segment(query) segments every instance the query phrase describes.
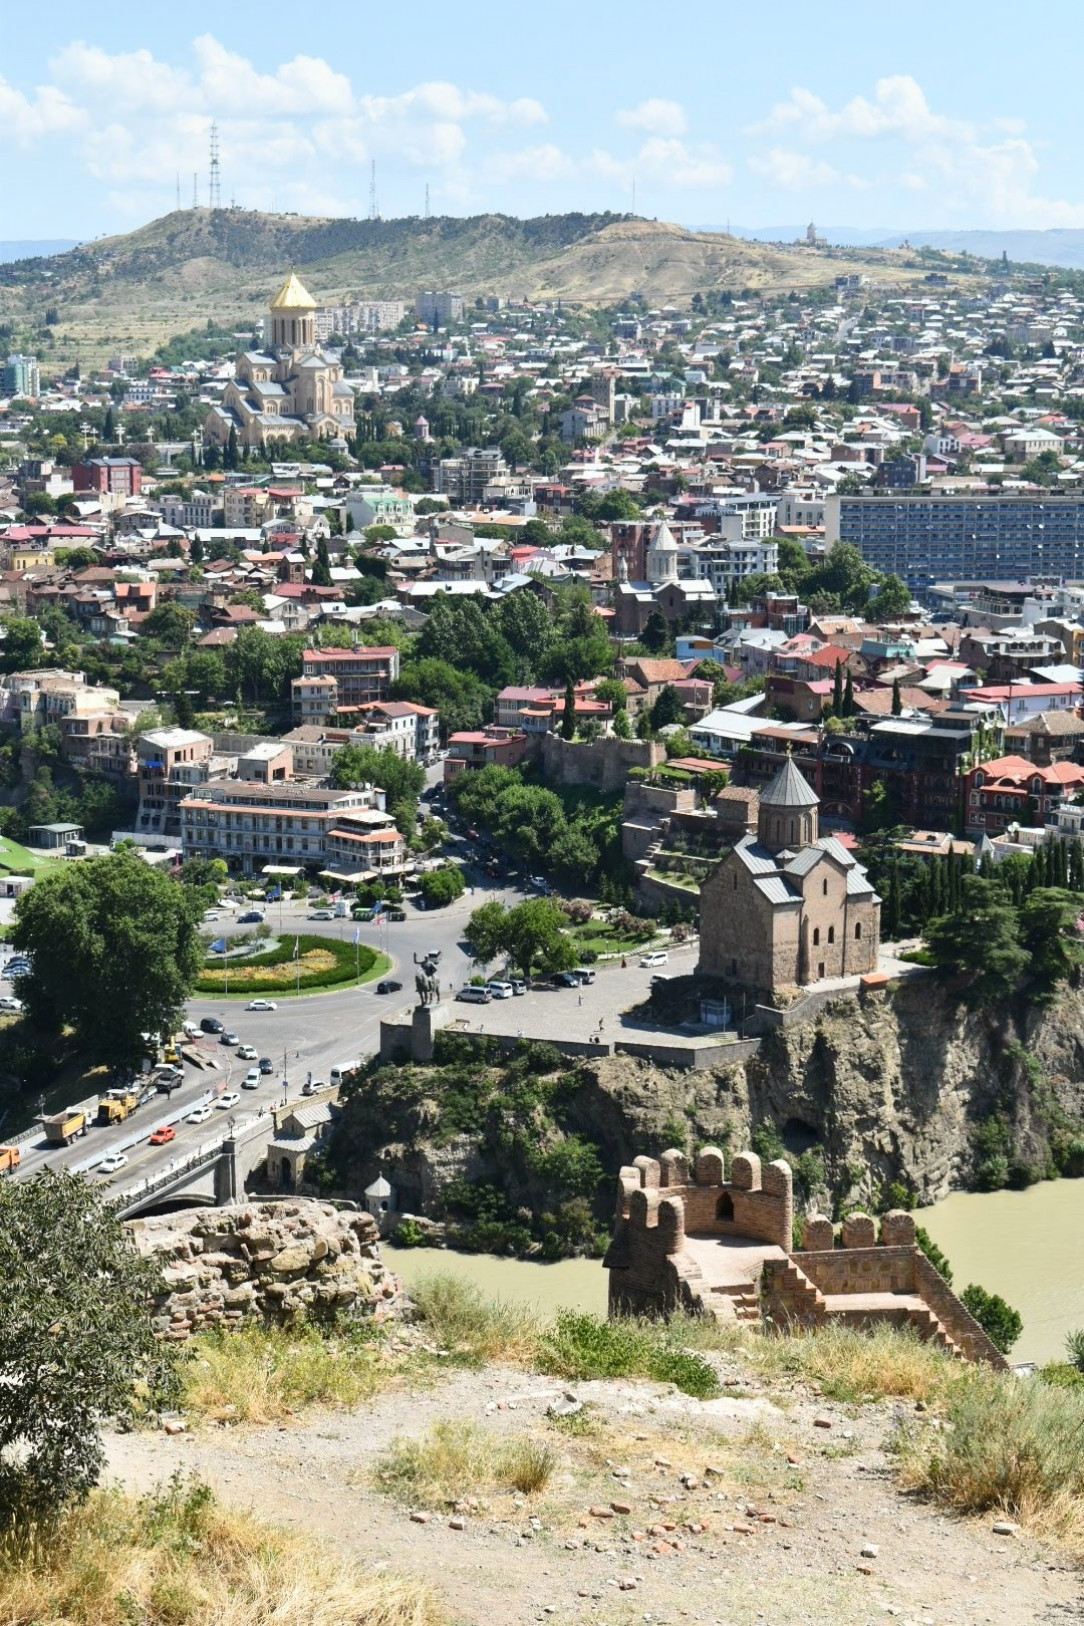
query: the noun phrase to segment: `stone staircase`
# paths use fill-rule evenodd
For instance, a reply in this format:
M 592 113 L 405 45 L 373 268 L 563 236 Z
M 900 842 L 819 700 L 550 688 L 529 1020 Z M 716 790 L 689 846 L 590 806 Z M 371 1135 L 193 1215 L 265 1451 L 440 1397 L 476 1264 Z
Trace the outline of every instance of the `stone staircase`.
M 826 1295 L 824 1299 L 825 1316 L 855 1327 L 868 1327 L 872 1324 L 885 1322 L 899 1327 L 911 1326 L 923 1342 L 931 1342 L 955 1358 L 964 1358 L 964 1353 L 937 1316 L 921 1298 L 915 1295 L 887 1293 Z
M 779 1319 L 809 1325 L 819 1325 L 826 1317 L 826 1298 L 791 1257 L 771 1263 L 769 1284 L 773 1314 Z
M 759 1324 L 762 1320 L 759 1289 L 756 1283 L 714 1284 L 710 1289 L 707 1306 L 717 1319 L 726 1323 Z

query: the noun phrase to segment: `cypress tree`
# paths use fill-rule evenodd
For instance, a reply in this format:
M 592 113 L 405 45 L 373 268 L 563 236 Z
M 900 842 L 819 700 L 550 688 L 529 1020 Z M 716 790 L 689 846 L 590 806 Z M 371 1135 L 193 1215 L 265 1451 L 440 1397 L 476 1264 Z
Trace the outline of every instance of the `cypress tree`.
M 576 716 L 574 684 L 570 675 L 566 682 L 564 701 L 564 707 L 561 724 L 561 737 L 568 741 L 574 740 L 576 732 Z
M 846 673 L 843 706 L 844 715 L 849 716 L 853 715 L 855 709 L 854 702 L 852 673 L 848 666 Z
M 842 663 L 838 658 L 835 665 L 833 688 L 832 707 L 832 715 L 839 717 L 843 712 L 843 690 Z
M 892 692 L 891 712 L 893 716 L 900 716 L 902 712 L 902 702 L 900 684 L 898 677 L 893 679 Z

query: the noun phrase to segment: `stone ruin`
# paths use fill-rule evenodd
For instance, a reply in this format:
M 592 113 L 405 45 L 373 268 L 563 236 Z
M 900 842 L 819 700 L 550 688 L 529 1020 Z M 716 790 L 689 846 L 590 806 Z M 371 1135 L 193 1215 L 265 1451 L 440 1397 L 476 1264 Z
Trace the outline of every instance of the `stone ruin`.
M 328 1202 L 298 1200 L 287 1202 L 261 1202 L 226 1208 L 200 1209 L 131 1221 L 129 1227 L 140 1253 L 161 1260 L 164 1290 L 154 1305 L 154 1325 L 161 1337 L 180 1342 L 212 1327 L 235 1328 L 248 1318 L 262 1318 L 286 1324 L 314 1315 L 339 1313 L 383 1319 L 403 1308 L 402 1282 L 382 1262 L 376 1220 L 367 1212 L 341 1211 Z
M 879 1229 L 871 1216 L 856 1212 L 843 1221 L 838 1239 L 832 1221 L 817 1214 L 804 1220 L 801 1249 L 794 1249 L 792 1172 L 783 1159 L 764 1165 L 754 1152 L 731 1156 L 727 1180 L 722 1150 L 707 1146 L 696 1156 L 691 1177 L 686 1154 L 672 1148 L 656 1159 L 642 1156 L 620 1171 L 612 1239 L 603 1263 L 609 1272 L 609 1314 L 666 1316 L 678 1311 L 714 1315 L 724 1321 L 763 1321 L 778 1328 L 823 1326 L 829 1319 L 864 1328 L 879 1322 L 908 1327 L 953 1354 L 1004 1369 L 1008 1363 L 919 1248 L 912 1216 L 898 1209 L 882 1215 Z

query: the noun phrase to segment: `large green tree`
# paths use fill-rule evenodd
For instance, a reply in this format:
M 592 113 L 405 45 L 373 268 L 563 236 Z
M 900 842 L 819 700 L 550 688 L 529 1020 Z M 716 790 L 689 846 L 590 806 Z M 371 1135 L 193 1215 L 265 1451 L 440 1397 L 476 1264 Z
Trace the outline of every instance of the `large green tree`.
M 47 1532 L 50 1521 L 68 1505 L 83 1499 L 96 1484 L 105 1460 L 100 1428 L 132 1422 L 143 1404 L 173 1399 L 177 1391 L 175 1346 L 156 1338 L 149 1310 L 151 1297 L 161 1284 L 158 1264 L 140 1257 L 128 1232 L 85 1179 L 48 1169 L 29 1182 L 0 1184 L 0 1278 L 3 1282 L 3 1312 L 0 1316 L 0 1531 L 17 1539 Z
M 31 956 L 31 972 L 17 983 L 30 1025 L 46 1034 L 71 1025 L 86 1062 L 135 1066 L 146 1053 L 143 1032 L 159 1033 L 174 1028 L 204 960 L 198 929 L 203 903 L 195 889 L 185 887 L 151 866 L 129 847 L 115 853 L 64 867 L 38 880 L 17 902 L 11 939 L 15 947 Z
M 1081 898 L 1069 891 L 1058 887 L 1037 887 L 1024 899 L 1019 912 L 1019 927 L 1021 942 L 1030 962 L 1030 971 L 1033 981 L 1029 996 L 1036 1002 L 1045 1003 L 1052 999 L 1058 984 L 1067 980 L 1084 959 L 1084 946 L 1078 924 L 1081 914 Z
M 961 906 L 957 912 L 933 921 L 927 933 L 927 943 L 935 965 L 942 974 L 965 980 L 967 1002 L 980 1008 L 1003 1004 L 1015 991 L 1028 965 L 1028 953 L 1019 940 L 1017 914 L 995 881 L 968 874 L 960 882 Z
M 441 731 L 446 739 L 450 733 L 479 727 L 491 717 L 495 691 L 472 672 L 462 670 L 452 662 L 436 658 L 426 658 L 405 663 L 393 688 L 394 698 L 407 699 L 439 710 Z
M 540 898 L 526 901 L 509 909 L 498 903 L 485 904 L 471 915 L 467 931 L 476 959 L 484 965 L 503 952 L 527 979 L 536 967 L 547 972 L 569 969 L 579 962 L 574 945 L 565 933 L 566 920 L 560 908 L 549 899 Z

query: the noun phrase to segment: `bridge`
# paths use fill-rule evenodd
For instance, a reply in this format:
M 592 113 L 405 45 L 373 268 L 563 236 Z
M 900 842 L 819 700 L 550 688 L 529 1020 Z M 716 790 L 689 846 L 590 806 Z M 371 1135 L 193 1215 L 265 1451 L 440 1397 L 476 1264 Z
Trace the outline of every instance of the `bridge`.
M 267 1144 L 275 1130 L 274 1114 L 238 1123 L 196 1148 L 186 1156 L 171 1160 L 143 1179 L 115 1190 L 118 1216 L 127 1220 L 165 1203 L 182 1202 L 194 1205 L 224 1205 L 244 1200 L 246 1179 L 266 1158 Z

